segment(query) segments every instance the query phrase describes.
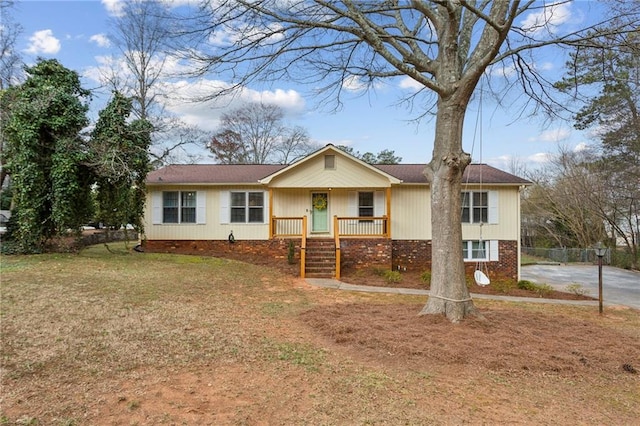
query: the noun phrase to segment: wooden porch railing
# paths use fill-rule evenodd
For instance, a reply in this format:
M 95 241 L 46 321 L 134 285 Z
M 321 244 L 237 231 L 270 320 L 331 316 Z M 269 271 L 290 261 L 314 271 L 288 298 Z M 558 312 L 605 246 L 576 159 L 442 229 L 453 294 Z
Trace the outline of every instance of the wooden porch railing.
M 389 238 L 389 229 L 387 216 L 379 217 L 342 217 L 334 216 L 334 222 L 333 226 L 336 252 L 336 279 L 340 279 L 341 269 L 340 263 L 341 245 L 340 241 L 341 237 L 378 237 Z
M 334 233 L 344 237 L 389 237 L 389 229 L 387 216 L 377 217 L 340 217 L 334 216 Z
M 340 279 L 340 241 L 341 237 L 376 237 L 389 238 L 389 225 L 387 216 L 377 217 L 342 217 L 334 216 L 333 221 L 333 225 L 336 256 L 336 279 Z M 305 277 L 306 246 L 307 224 L 307 216 L 301 217 L 272 217 L 270 225 L 270 238 L 301 237 L 301 252 L 300 273 L 301 279 Z
M 306 246 L 307 224 L 307 216 L 301 217 L 272 217 L 270 227 L 270 239 L 276 238 L 295 237 L 301 237 L 300 256 L 300 274 L 301 278 L 305 278 L 306 262 Z

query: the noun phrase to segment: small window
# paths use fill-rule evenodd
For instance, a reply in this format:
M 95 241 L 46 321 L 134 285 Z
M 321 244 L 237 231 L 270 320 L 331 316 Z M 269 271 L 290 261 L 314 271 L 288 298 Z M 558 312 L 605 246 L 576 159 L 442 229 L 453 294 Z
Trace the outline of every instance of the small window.
M 264 223 L 264 192 L 231 192 L 231 215 L 230 219 L 231 223 Z
M 462 192 L 462 218 L 461 216 L 462 223 L 488 223 L 488 192 Z
M 325 155 L 324 157 L 325 169 L 331 170 L 335 169 L 335 155 Z
M 463 241 L 463 258 L 468 261 L 475 260 L 489 260 L 488 243 L 489 242 L 485 241 L 471 240 L 473 241 Z
M 197 198 L 195 191 L 168 191 L 163 193 L 163 223 L 196 223 L 196 214 Z
M 358 192 L 358 217 L 374 217 L 374 192 Z

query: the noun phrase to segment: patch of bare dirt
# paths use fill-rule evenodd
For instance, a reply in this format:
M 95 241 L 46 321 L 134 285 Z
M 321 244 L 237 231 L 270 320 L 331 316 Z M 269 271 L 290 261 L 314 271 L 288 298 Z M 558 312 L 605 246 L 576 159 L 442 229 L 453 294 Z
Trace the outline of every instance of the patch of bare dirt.
M 425 365 L 452 368 L 463 365 L 486 370 L 537 373 L 594 374 L 610 374 L 623 373 L 626 365 L 632 365 L 634 369 L 640 369 L 640 342 L 636 336 L 624 334 L 613 336 L 611 330 L 588 321 L 541 311 L 529 311 L 524 309 L 494 308 L 482 311 L 482 318 L 474 317 L 465 319 L 462 324 L 453 324 L 442 316 L 417 315 L 423 305 L 401 304 L 361 304 L 317 306 L 302 314 L 301 319 L 331 343 L 355 356 L 402 369 L 415 369 Z

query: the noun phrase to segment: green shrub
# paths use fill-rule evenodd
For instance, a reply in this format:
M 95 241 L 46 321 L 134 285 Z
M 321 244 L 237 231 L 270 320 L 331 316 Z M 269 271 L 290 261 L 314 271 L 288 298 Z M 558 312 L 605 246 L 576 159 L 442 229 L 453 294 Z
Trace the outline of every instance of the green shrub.
M 397 283 L 401 281 L 403 279 L 399 271 L 386 270 L 383 275 L 384 279 L 389 283 Z
M 522 280 L 518 282 L 518 288 L 529 291 L 535 292 L 538 296 L 543 297 L 551 293 L 554 289 L 548 284 L 537 284 L 527 280 Z
M 536 290 L 535 291 L 540 297 L 544 297 L 551 293 L 554 289 L 548 284 L 541 284 L 536 286 Z
M 513 280 L 507 279 L 495 279 L 491 281 L 490 286 L 496 290 L 497 291 L 503 293 L 507 293 L 515 287 L 515 284 Z
M 289 241 L 288 246 L 288 252 L 287 257 L 289 265 L 290 264 L 294 264 L 295 262 L 295 246 L 293 242 L 294 241 Z
M 535 291 L 536 284 L 530 281 L 526 280 L 522 280 L 518 281 L 517 286 L 519 289 L 531 291 Z
M 431 280 L 431 272 L 429 271 L 424 271 L 420 276 L 421 281 L 427 284 L 430 284 Z
M 378 276 L 384 277 L 389 270 L 384 268 L 376 267 L 374 268 L 373 269 L 373 273 Z

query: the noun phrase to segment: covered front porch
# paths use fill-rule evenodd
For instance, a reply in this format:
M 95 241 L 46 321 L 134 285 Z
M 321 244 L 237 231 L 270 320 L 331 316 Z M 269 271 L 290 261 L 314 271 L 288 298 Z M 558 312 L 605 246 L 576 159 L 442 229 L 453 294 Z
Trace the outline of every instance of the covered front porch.
M 332 216 L 332 235 L 326 234 L 309 236 L 309 221 L 307 215 L 300 217 L 271 217 L 269 230 L 271 239 L 300 238 L 300 275 L 303 279 L 310 274 L 327 275 L 330 271 L 337 280 L 341 275 L 341 249 L 343 245 L 342 240 L 365 238 L 373 242 L 377 239 L 382 239 L 390 242 L 390 220 L 388 216 L 366 216 L 346 217 Z

